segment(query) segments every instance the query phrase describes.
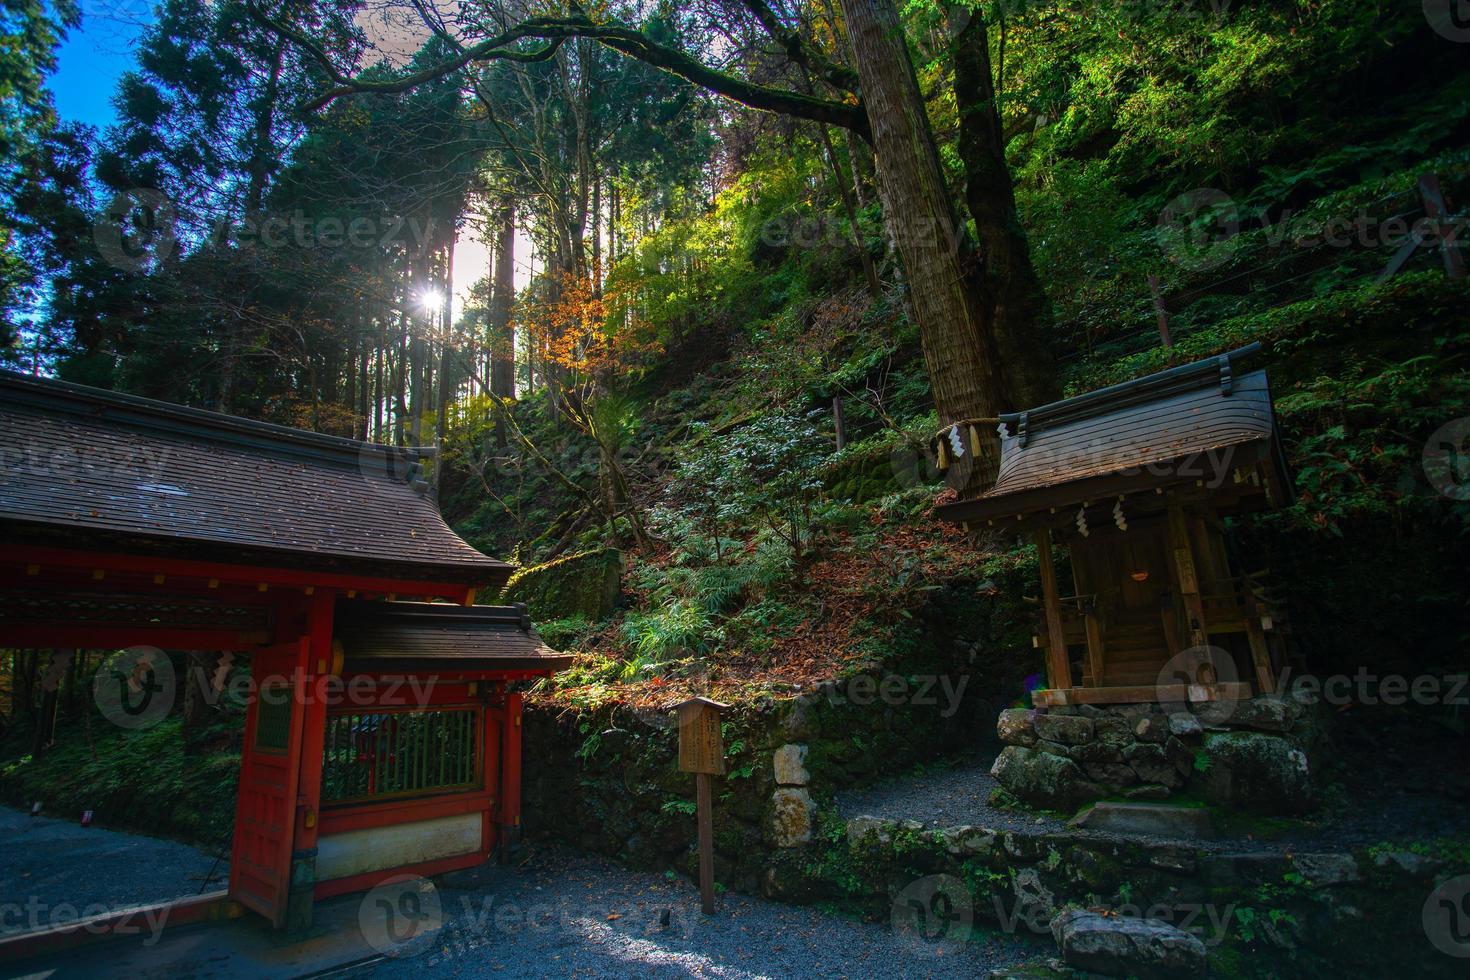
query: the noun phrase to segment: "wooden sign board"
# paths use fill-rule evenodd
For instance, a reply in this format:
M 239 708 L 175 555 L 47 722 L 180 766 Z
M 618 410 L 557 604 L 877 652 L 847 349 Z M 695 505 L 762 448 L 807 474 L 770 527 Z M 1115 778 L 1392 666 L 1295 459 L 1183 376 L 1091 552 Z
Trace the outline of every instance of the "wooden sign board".
M 673 707 L 678 714 L 679 734 L 679 768 L 695 774 L 699 857 L 699 874 L 702 911 L 708 915 L 715 914 L 711 775 L 724 775 L 724 748 L 720 713 L 729 706 L 706 698 L 694 697 Z
M 728 706 L 699 696 L 677 705 L 679 732 L 679 767 L 681 771 L 717 775 L 725 774 L 724 746 L 721 725 L 721 712 Z

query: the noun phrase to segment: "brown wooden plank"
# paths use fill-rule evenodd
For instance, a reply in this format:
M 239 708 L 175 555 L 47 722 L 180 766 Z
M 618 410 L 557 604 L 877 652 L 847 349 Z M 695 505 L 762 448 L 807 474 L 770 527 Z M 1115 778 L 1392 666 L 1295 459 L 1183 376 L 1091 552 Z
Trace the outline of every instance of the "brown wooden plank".
M 1092 684 L 1100 684 L 1104 676 L 1105 660 L 1102 625 L 1098 614 L 1090 611 L 1085 614 L 1085 638 L 1087 646 L 1088 672 Z
M 1275 694 L 1275 679 L 1269 651 L 1260 619 L 1260 608 L 1253 598 L 1247 600 L 1247 610 L 1244 620 L 1245 629 L 1254 665 L 1259 694 Z
M 696 772 L 698 840 L 700 863 L 699 873 L 702 910 L 705 915 L 711 915 L 715 912 L 714 899 L 712 802 L 710 774 L 703 772 Z
M 1038 531 L 1034 537 L 1038 553 L 1048 645 L 1047 668 L 1048 686 L 1054 689 L 1068 688 L 1072 687 L 1071 671 L 1062 626 L 1056 573 L 1051 546 L 1051 534 L 1046 531 Z
M 1184 511 L 1177 499 L 1171 498 L 1168 505 L 1168 529 L 1170 546 L 1173 556 L 1178 590 L 1183 600 L 1189 628 L 1189 641 L 1192 646 L 1204 646 L 1208 641 L 1208 626 L 1200 596 L 1195 560 Z
M 1139 703 L 1160 701 L 1176 703 L 1223 700 L 1246 700 L 1252 696 L 1250 684 L 1232 682 L 1208 688 L 1197 685 L 1160 685 L 1145 684 L 1124 686 L 1082 687 L 1060 690 L 1035 691 L 1032 696 L 1036 706 L 1056 706 L 1084 704 Z

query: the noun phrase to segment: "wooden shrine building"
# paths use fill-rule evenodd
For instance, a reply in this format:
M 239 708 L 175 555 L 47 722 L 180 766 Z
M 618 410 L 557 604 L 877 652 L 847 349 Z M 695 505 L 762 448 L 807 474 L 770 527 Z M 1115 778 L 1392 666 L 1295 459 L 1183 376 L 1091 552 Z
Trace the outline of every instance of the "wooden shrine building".
M 1292 492 L 1264 370 L 1242 372 L 1242 362 L 1260 347 L 1253 346 L 1000 418 L 1001 460 L 995 487 L 977 497 L 940 506 L 940 517 L 967 525 L 1013 529 L 1030 535 L 1038 548 L 1043 596 L 1038 643 L 1046 652 L 1046 688 L 1032 694 L 1037 705 L 1226 699 L 1271 692 L 1279 659 L 1281 615 L 1268 599 L 1263 581 L 1240 570 L 1223 518 L 1288 503 Z M 1058 582 L 1053 546 L 1062 545 L 1071 560 L 1070 589 Z
M 368 444 L 50 380 L 0 374 L 0 648 L 226 650 L 251 672 L 228 896 L 279 926 L 310 923 L 312 899 L 371 887 L 391 873 L 436 874 L 482 862 L 519 829 L 521 697 L 515 683 L 550 675 L 571 660 L 543 645 L 522 607 L 479 606 L 477 594 L 498 595 L 512 568 L 475 550 L 447 527 L 419 470 L 422 452 Z

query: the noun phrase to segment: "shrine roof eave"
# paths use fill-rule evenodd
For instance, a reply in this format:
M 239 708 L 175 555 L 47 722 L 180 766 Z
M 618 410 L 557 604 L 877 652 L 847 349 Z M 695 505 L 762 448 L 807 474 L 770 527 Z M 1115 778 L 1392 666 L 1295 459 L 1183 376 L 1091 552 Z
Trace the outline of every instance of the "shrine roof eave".
M 971 525 L 1006 521 L 1022 525 L 1035 516 L 1134 495 L 1159 493 L 1190 487 L 1199 488 L 1207 495 L 1228 486 L 1236 489 L 1234 473 L 1267 463 L 1265 487 L 1249 487 L 1233 495 L 1240 503 L 1233 509 L 1242 512 L 1281 505 L 1279 494 L 1286 492 L 1274 459 L 1278 451 L 1272 440 L 1255 440 L 1235 445 L 1222 466 L 1194 452 L 1122 472 L 1109 473 L 1006 493 L 991 493 L 967 500 L 963 499 L 935 507 L 935 516 L 944 521 Z

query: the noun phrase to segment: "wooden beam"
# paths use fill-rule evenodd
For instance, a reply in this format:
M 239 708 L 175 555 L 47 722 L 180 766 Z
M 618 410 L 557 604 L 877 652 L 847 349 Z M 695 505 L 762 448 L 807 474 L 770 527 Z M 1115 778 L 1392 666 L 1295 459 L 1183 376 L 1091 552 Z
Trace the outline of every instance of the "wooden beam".
M 1179 501 L 1171 497 L 1168 503 L 1168 536 L 1176 573 L 1176 585 L 1184 603 L 1190 646 L 1205 646 L 1208 641 L 1208 630 L 1198 584 L 1198 577 L 1192 544 L 1183 508 Z
M 1143 685 L 1104 687 L 1079 687 L 1062 690 L 1035 691 L 1032 695 L 1034 703 L 1039 707 L 1050 707 L 1085 704 L 1136 703 L 1164 702 L 1171 703 L 1247 700 L 1252 696 L 1251 684 L 1230 682 L 1213 685 Z
M 313 586 L 451 599 L 462 602 L 469 587 L 469 581 L 447 582 L 375 577 L 344 573 L 305 571 L 272 567 L 101 552 L 91 552 L 58 548 L 8 544 L 0 546 L 0 564 L 9 564 L 23 568 L 29 565 L 134 573 L 151 577 L 158 574 L 196 578 L 209 581 L 246 583 L 253 589 L 263 582 L 272 585 L 298 587 Z M 484 576 L 467 569 L 467 578 Z
M 1061 618 L 1056 572 L 1052 554 L 1051 536 L 1049 531 L 1042 530 L 1035 533 L 1035 540 L 1039 561 L 1048 644 L 1047 667 L 1048 686 L 1053 689 L 1072 688 L 1072 682 L 1070 665 L 1067 653 Z
M 1253 596 L 1246 592 L 1245 630 L 1254 665 L 1259 693 L 1264 694 L 1275 694 L 1275 678 L 1269 650 L 1261 623 L 1261 611 L 1260 606 Z
M 1094 609 L 1089 608 L 1084 613 L 1084 623 L 1088 660 L 1088 671 L 1091 685 L 1099 686 L 1103 683 L 1105 666 L 1104 657 L 1103 625 L 1100 618 Z
M 203 649 L 239 651 L 249 650 L 271 643 L 272 634 L 264 631 L 223 630 L 202 628 L 176 628 L 143 624 L 32 623 L 5 627 L 4 641 L 7 646 L 26 649 L 41 649 L 61 646 L 88 649 L 116 649 L 137 645 L 157 646 L 163 649 Z

